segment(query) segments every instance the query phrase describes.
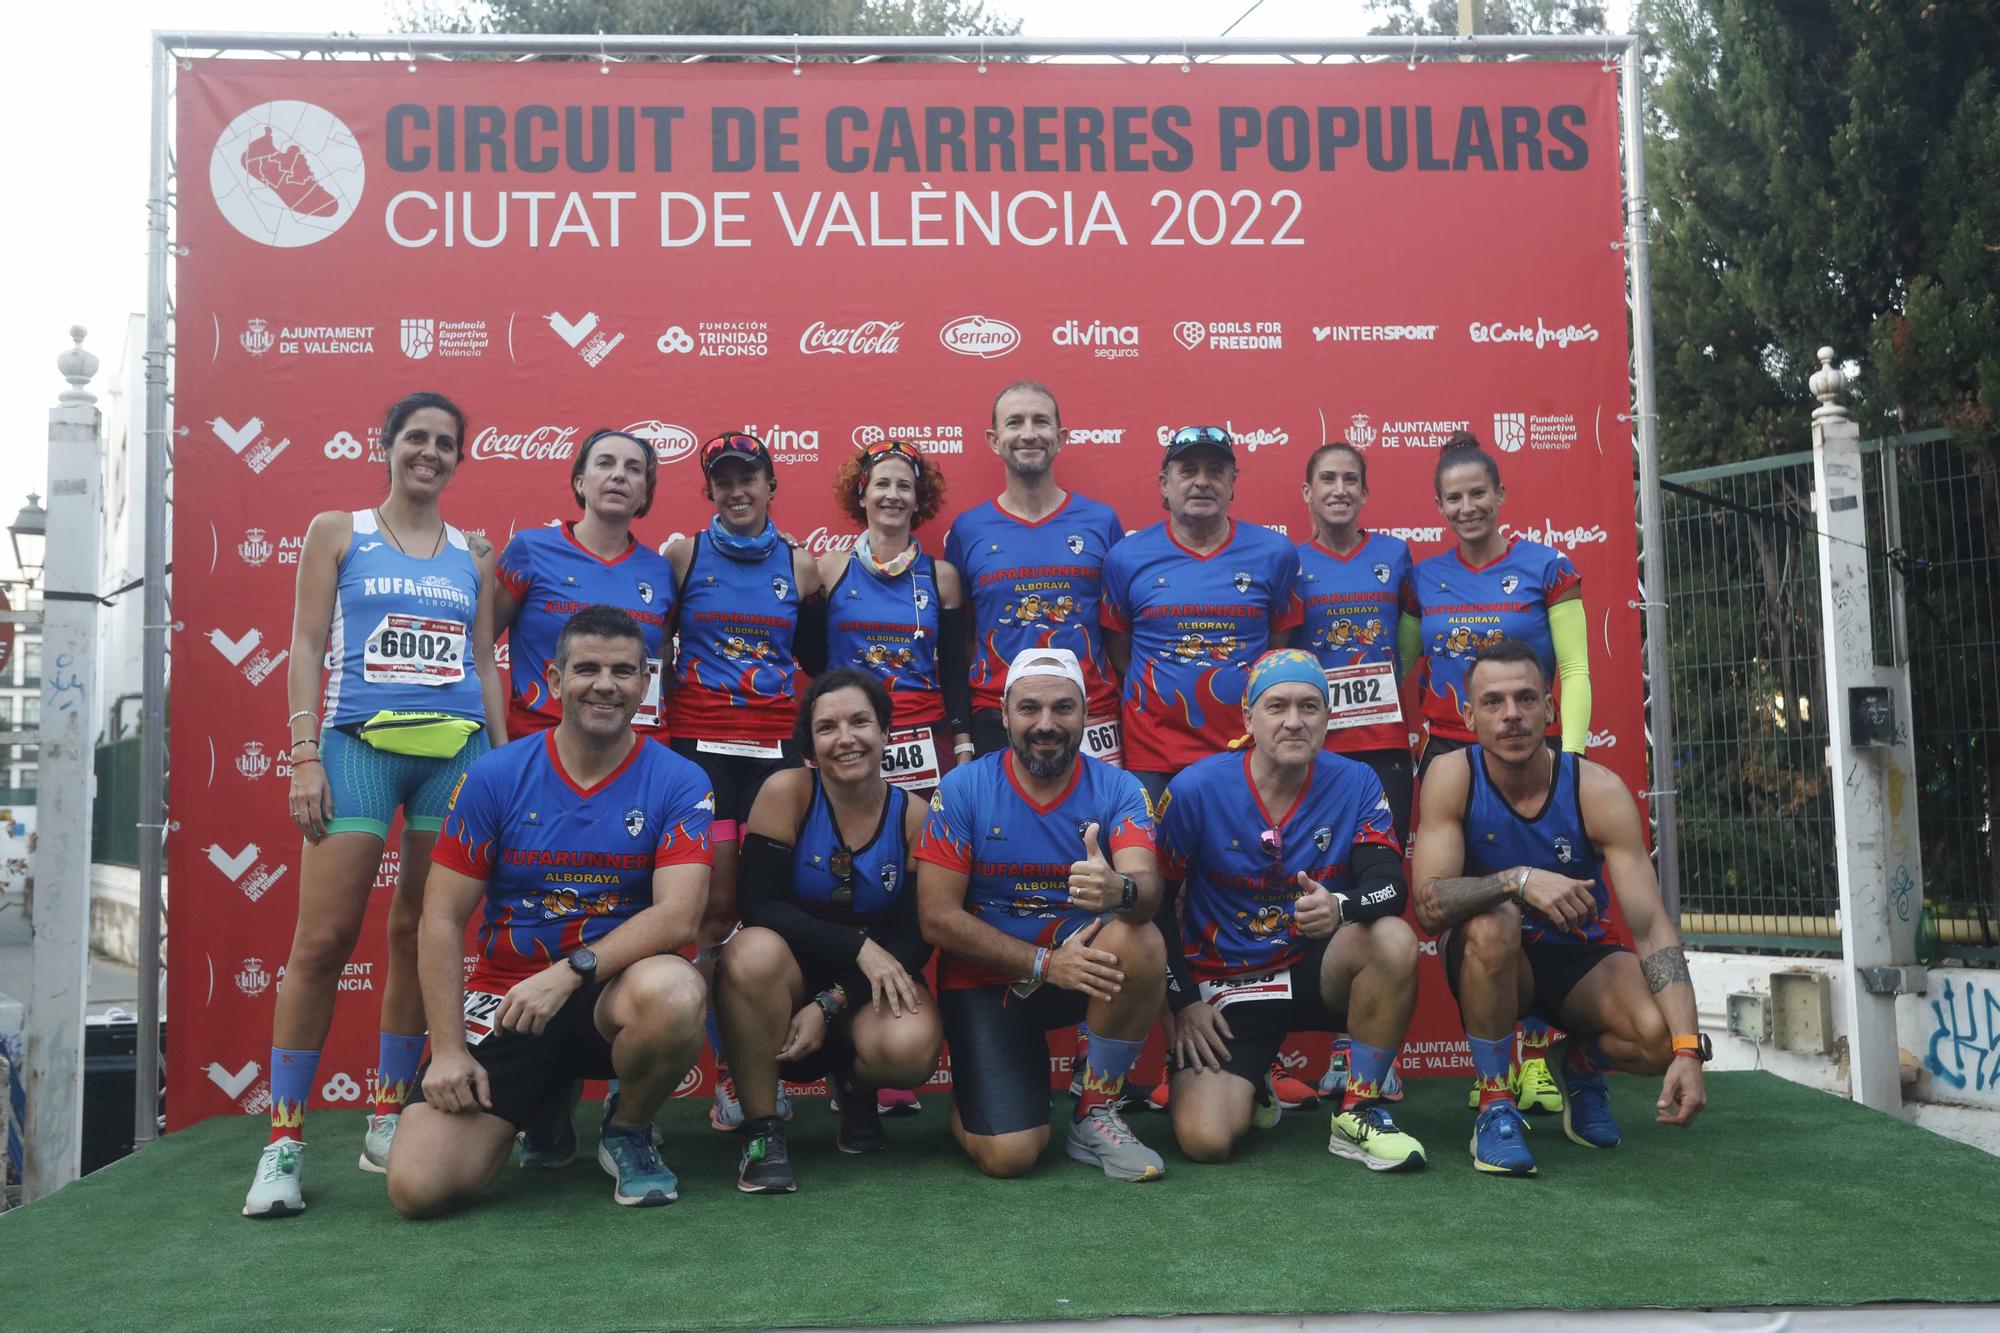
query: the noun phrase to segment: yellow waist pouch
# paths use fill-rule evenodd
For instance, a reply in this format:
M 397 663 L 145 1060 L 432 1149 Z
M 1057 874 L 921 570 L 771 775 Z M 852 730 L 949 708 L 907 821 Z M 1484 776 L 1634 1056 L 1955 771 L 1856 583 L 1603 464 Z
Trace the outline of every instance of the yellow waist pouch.
M 379 751 L 424 758 L 449 758 L 456 755 L 470 736 L 481 729 L 483 724 L 473 720 L 436 713 L 383 710 L 359 725 L 357 737 Z

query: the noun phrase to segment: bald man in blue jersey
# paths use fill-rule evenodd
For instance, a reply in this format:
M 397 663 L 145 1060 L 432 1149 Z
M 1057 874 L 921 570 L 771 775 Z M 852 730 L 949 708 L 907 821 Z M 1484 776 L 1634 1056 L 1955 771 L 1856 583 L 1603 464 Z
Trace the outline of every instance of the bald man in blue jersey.
M 991 1176 L 1016 1176 L 1032 1168 L 1050 1138 L 1047 1030 L 1088 1020 L 1088 1062 L 1066 1139 L 1066 1155 L 1128 1182 L 1159 1179 L 1165 1166 L 1131 1131 L 1117 1111 L 1123 1085 L 1161 1003 L 1166 950 L 1150 922 L 1160 891 L 1149 803 L 1136 777 L 1079 753 L 1086 716 L 1086 688 L 1077 658 L 1066 649 L 1034 647 L 1020 652 L 1009 666 L 1003 700 L 1010 747 L 951 770 L 936 794 L 917 849 L 919 914 L 924 937 L 939 949 L 940 1011 L 952 1056 L 954 1133 L 980 1170 Z

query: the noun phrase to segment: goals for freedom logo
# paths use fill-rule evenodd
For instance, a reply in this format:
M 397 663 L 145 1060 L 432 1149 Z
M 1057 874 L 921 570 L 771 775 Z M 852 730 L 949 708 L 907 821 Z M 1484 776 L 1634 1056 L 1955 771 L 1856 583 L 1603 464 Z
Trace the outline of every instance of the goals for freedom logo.
M 273 101 L 256 106 L 237 116 L 219 136 L 210 161 L 211 190 L 219 211 L 236 230 L 253 241 L 280 248 L 295 248 L 313 244 L 334 234 L 349 220 L 362 198 L 366 165 L 356 138 L 346 124 L 324 108 L 300 101 Z

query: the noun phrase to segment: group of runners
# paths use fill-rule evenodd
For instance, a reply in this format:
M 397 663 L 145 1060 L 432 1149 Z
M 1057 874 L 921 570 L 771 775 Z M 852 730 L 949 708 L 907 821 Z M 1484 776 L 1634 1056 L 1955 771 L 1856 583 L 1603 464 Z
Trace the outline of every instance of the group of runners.
M 1658 1120 L 1686 1126 L 1703 1108 L 1706 1055 L 1680 940 L 1661 906 L 1636 805 L 1618 777 L 1582 757 L 1589 731 L 1587 628 L 1577 571 L 1559 551 L 1504 531 L 1499 465 L 1469 434 L 1452 438 L 1435 466 L 1436 500 L 1453 542 L 1421 561 L 1400 538 L 1366 528 L 1367 458 L 1345 442 L 1314 451 L 1301 486 L 1313 534 L 1302 544 L 1230 515 L 1240 465 L 1227 430 L 1195 425 L 1173 433 L 1159 465 L 1163 521 L 1128 535 L 1113 508 L 1057 484 L 1065 432 L 1054 392 L 1024 380 L 998 393 L 986 439 L 1006 469 L 1003 493 L 957 515 L 936 555 L 916 535 L 944 509 L 947 484 L 934 457 L 889 438 L 845 460 L 834 493 L 860 531 L 851 550 L 813 560 L 772 519 L 778 474 L 760 439 L 724 433 L 700 449 L 710 524 L 656 553 L 631 533 L 656 499 L 655 451 L 620 431 L 592 434 L 571 461 L 574 520 L 515 531 L 503 552 L 445 522 L 438 500 L 463 461 L 464 412 L 437 393 L 415 393 L 391 408 L 382 434 L 390 486 L 378 505 L 314 518 L 300 562 L 290 673 L 291 816 L 304 833 L 298 920 L 274 1019 L 271 1128 L 243 1212 L 265 1218 L 303 1211 L 304 1112 L 337 992 L 398 807 L 403 815 L 374 1098 L 360 1157 L 404 1215 L 433 1215 L 480 1193 L 503 1168 L 569 1165 L 583 1079 L 612 1079 L 596 1151 L 620 1204 L 663 1204 L 678 1196 L 653 1118 L 710 1043 L 720 1072 L 710 1124 L 743 1137 L 738 1188 L 756 1194 L 795 1190 L 784 1084 L 826 1079 L 843 1153 L 884 1148 L 883 1115 L 911 1111 L 949 1042 L 952 1131 L 979 1171 L 1009 1177 L 1033 1168 L 1050 1138 L 1049 1030 L 1079 1030 L 1065 1153 L 1119 1180 L 1159 1179 L 1166 1164 L 1124 1118 L 1130 1108 L 1163 1108 L 1185 1157 L 1212 1163 L 1311 1095 L 1277 1061 L 1289 1033 L 1336 1033 L 1329 1150 L 1379 1171 L 1422 1167 L 1425 1149 L 1395 1124 L 1396 1059 L 1416 1004 L 1420 928 L 1437 940 L 1472 1050 L 1473 1165 L 1491 1174 L 1535 1175 L 1521 1110 L 1559 1112 L 1567 1139 L 1597 1149 L 1618 1143 L 1603 1073 L 1659 1074 Z M 1127 1076 L 1156 1023 L 1169 1053 L 1162 1088 L 1127 1088 Z M 494 645 L 509 641 L 512 696 L 504 698 Z M 477 909 L 478 956 L 466 967 L 464 932 Z

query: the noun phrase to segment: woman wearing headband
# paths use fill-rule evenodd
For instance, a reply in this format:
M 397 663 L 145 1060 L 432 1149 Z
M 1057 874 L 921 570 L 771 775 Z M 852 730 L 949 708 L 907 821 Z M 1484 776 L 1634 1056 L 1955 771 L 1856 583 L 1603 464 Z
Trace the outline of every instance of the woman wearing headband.
M 668 561 L 632 536 L 632 523 L 649 512 L 655 493 L 657 461 L 653 447 L 629 434 L 605 430 L 594 433 L 582 445 L 571 468 L 570 489 L 582 516 L 574 521 L 516 530 L 499 559 L 495 608 L 496 633 L 507 633 L 512 687 L 506 726 L 512 738 L 553 727 L 561 718 L 560 700 L 552 697 L 544 679 L 559 633 L 572 614 L 595 603 L 613 606 L 630 614 L 644 630 L 649 674 L 645 697 L 631 724 L 639 733 L 665 739 L 661 702 L 661 654 L 666 627 L 674 616 L 675 585 Z
M 371 509 L 320 512 L 311 522 L 300 559 L 287 685 L 291 765 L 290 814 L 303 833 L 297 923 L 276 1003 L 270 1064 L 271 1135 L 242 1210 L 247 1217 L 283 1217 L 302 1211 L 303 1117 L 332 1015 L 339 978 L 358 938 L 396 810 L 404 813 L 400 868 L 388 916 L 388 958 L 382 993 L 377 1091 L 360 1158 L 362 1170 L 385 1172 L 402 1101 L 417 1070 L 426 1028 L 416 969 L 416 937 L 430 853 L 453 791 L 474 758 L 505 739 L 501 688 L 493 657 L 494 554 L 490 544 L 445 522 L 438 501 L 464 459 L 465 414 L 442 394 L 417 392 L 391 407 L 383 431 L 389 493 Z M 331 643 L 332 661 L 322 689 L 322 666 Z
M 777 1095 L 780 1073 L 798 1082 L 826 1075 L 839 1101 L 838 1149 L 858 1155 L 884 1147 L 876 1091 L 922 1084 L 935 1066 L 941 1043 L 941 1024 L 920 975 L 932 951 L 917 925 L 913 850 L 927 807 L 882 777 L 882 754 L 893 707 L 887 692 L 871 674 L 839 667 L 817 677 L 801 702 L 794 740 L 816 765 L 775 774 L 762 788 L 750 818 L 743 856 L 741 910 L 745 926 L 723 948 L 716 989 L 727 1049 L 747 1119 L 738 1185 L 746 1193 L 786 1193 L 796 1187 Z

